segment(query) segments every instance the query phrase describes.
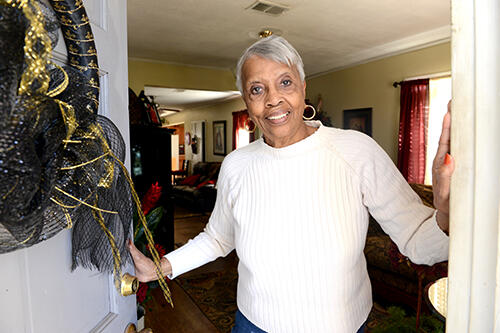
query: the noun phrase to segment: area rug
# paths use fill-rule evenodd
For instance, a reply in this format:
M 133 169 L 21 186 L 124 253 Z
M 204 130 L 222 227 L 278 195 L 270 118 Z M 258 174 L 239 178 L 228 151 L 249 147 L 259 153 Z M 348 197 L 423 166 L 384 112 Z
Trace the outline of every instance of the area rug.
M 218 328 L 221 333 L 230 332 L 234 322 L 234 315 L 237 309 L 236 302 L 237 274 L 236 268 L 230 270 L 213 272 L 186 277 L 177 277 L 175 280 L 187 293 L 209 320 Z
M 236 268 L 230 270 L 200 274 L 188 277 L 178 277 L 174 280 L 184 289 L 194 302 L 211 322 L 223 333 L 230 333 L 232 327 L 234 323 L 234 314 L 237 308 L 236 303 L 237 272 Z M 366 333 L 370 333 L 375 328 L 381 324 L 389 316 L 385 308 L 375 303 L 369 316 L 368 320 Z

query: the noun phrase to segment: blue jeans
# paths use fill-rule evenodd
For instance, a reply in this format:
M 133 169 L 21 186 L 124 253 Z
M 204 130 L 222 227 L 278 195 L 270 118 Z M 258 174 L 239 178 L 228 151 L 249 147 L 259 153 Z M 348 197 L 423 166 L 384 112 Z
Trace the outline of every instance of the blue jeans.
M 235 324 L 233 328 L 232 329 L 231 333 L 266 333 L 266 332 L 256 326 L 252 323 L 238 310 L 237 311 L 235 315 Z M 363 333 L 365 332 L 366 322 L 359 328 L 359 330 L 355 333 Z
M 235 324 L 233 328 L 232 329 L 231 333 L 266 333 L 266 332 L 256 326 L 252 323 L 238 310 L 237 309 L 235 316 Z

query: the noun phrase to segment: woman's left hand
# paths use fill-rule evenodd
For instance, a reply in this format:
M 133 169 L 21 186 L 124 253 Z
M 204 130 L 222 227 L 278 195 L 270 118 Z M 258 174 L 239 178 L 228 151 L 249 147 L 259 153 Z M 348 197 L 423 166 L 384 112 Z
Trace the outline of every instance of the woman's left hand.
M 448 106 L 448 111 L 443 120 L 442 131 L 437 152 L 433 162 L 432 172 L 433 178 L 433 183 L 434 205 L 437 210 L 437 214 L 436 217 L 438 225 L 447 235 L 449 231 L 449 202 L 451 177 L 455 166 L 453 157 L 449 154 L 450 150 L 450 139 L 451 117 L 451 100 Z

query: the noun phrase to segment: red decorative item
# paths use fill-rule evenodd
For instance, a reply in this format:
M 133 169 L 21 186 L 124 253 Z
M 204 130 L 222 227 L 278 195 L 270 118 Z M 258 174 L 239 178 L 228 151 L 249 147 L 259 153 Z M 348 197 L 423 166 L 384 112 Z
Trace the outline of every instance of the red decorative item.
M 162 245 L 158 244 L 155 244 L 155 247 L 158 253 L 160 258 L 164 256 L 166 254 L 166 250 L 165 249 Z M 149 252 L 149 244 L 147 244 L 146 247 Z
M 161 196 L 162 188 L 162 186 L 159 186 L 157 181 L 156 183 L 151 185 L 151 186 L 148 190 L 141 201 L 141 208 L 145 216 L 146 215 L 156 206 L 156 205 Z
M 145 301 L 147 294 L 148 288 L 149 290 L 149 285 L 146 283 L 142 283 L 142 281 L 139 285 L 139 286 L 138 290 L 136 294 L 137 300 L 138 303 L 142 303 Z
M 160 257 L 162 257 L 166 254 L 166 250 L 165 249 L 162 245 L 158 244 L 155 244 L 155 247 Z

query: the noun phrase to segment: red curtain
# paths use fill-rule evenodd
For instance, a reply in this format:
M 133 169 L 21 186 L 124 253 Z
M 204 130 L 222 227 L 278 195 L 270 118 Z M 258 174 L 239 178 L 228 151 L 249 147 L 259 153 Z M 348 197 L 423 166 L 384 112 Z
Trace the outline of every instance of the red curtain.
M 425 159 L 427 131 L 429 96 L 429 79 L 420 79 L 422 80 L 404 81 L 401 84 L 400 111 L 400 120 L 398 144 L 398 168 L 409 183 L 418 183 L 423 184 L 425 176 Z
M 238 130 L 241 129 L 245 129 L 245 124 L 247 120 L 249 117 L 247 110 L 244 110 L 235 112 L 232 113 L 233 117 L 233 121 L 232 142 L 232 149 L 235 150 L 238 146 Z M 250 133 L 250 138 L 249 142 L 253 142 L 255 138 L 255 137 L 254 133 Z

